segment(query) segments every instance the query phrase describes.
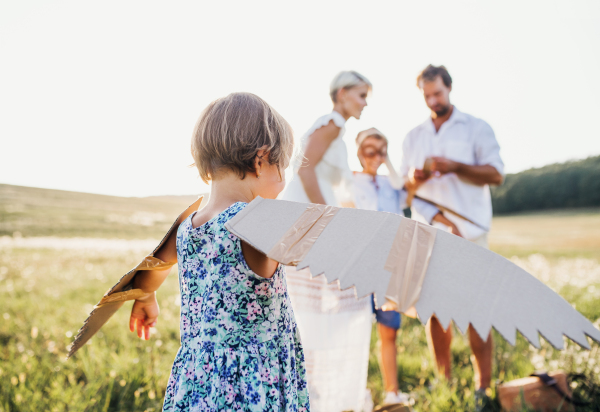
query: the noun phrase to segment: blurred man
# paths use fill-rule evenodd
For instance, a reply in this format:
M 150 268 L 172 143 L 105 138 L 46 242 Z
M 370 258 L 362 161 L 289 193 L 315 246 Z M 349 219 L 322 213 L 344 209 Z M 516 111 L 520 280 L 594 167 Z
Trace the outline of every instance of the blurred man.
M 459 213 L 474 223 L 446 213 L 446 218 L 453 222 L 457 229 L 451 231 L 483 247 L 488 247 L 487 230 L 491 225 L 492 209 L 489 185 L 500 185 L 503 180 L 503 163 L 499 153 L 500 148 L 491 127 L 484 121 L 459 111 L 450 101 L 450 93 L 452 89 L 452 80 L 445 67 L 428 65 L 417 77 L 417 85 L 423 93 L 426 104 L 431 111 L 431 117 L 408 133 L 404 141 L 401 171 L 406 180 L 407 189 L 426 199 Z M 475 369 L 476 401 L 481 404 L 485 390 L 490 386 L 492 359 L 492 339 L 490 334 L 484 342 L 470 325 L 468 333 L 473 356 L 472 361 Z M 445 330 L 434 315 L 427 324 L 428 341 L 439 372 L 450 379 L 451 373 L 451 362 L 450 347 L 452 336 L 452 327 Z M 431 224 L 437 225 L 441 215 L 421 217 Z M 423 170 L 426 159 L 429 167 Z

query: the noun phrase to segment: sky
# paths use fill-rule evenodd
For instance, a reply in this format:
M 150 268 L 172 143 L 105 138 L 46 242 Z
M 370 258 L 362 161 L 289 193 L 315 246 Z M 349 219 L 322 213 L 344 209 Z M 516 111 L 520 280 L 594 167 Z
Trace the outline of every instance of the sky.
M 126 196 L 199 194 L 208 191 L 191 165 L 190 137 L 201 110 L 211 101 L 235 91 L 253 92 L 263 98 L 290 122 L 298 139 L 318 117 L 332 110 L 328 84 L 339 70 L 356 70 L 368 77 L 375 86 L 360 120 L 349 120 L 344 139 L 349 147 L 351 168 L 360 169 L 353 141 L 359 131 L 375 126 L 390 138 L 390 158 L 399 168 L 402 140 L 407 132 L 430 116 L 414 78 L 428 63 L 445 65 L 454 79 L 451 100 L 459 109 L 487 121 L 495 131 L 507 172 L 512 173 L 542 165 L 600 154 L 600 133 L 596 124 L 600 110 L 600 2 L 595 0 L 493 1 L 244 1 L 105 2 L 0 0 L 0 183 Z

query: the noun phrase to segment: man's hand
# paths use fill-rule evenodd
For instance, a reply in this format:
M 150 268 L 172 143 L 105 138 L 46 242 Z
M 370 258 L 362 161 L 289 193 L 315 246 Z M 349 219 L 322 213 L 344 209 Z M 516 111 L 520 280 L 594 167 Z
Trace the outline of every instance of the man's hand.
M 451 173 L 455 173 L 459 169 L 460 163 L 451 160 L 443 157 L 432 157 L 433 162 L 431 168 L 433 172 L 437 172 L 441 174 Z
M 432 172 L 436 172 L 441 175 L 449 173 L 454 173 L 462 179 L 466 180 L 473 184 L 480 185 L 490 184 L 491 185 L 500 185 L 503 181 L 503 177 L 494 166 L 488 165 L 469 165 L 451 160 L 443 157 L 432 157 L 432 164 L 431 168 Z

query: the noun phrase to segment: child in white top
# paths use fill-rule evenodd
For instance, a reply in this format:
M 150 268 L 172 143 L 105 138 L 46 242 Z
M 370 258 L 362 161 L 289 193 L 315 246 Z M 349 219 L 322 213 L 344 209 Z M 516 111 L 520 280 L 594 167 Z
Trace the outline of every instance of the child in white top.
M 406 201 L 408 195 L 405 189 L 400 190 L 394 189 L 387 176 L 377 174 L 378 169 L 387 159 L 387 152 L 388 142 L 386 137 L 374 127 L 359 133 L 356 139 L 357 149 L 357 155 L 363 168 L 363 172 L 354 172 L 354 192 L 356 208 L 403 214 L 403 210 L 407 208 Z M 397 358 L 396 338 L 401 322 L 400 314 L 395 311 L 385 311 L 374 308 L 381 342 L 381 365 L 386 393 L 383 404 L 405 403 L 409 400 L 407 395 L 398 392 L 396 356 Z M 446 224 L 453 224 L 440 214 L 436 207 L 418 199 L 414 199 L 412 204 L 419 213 L 424 216 L 435 216 L 435 219 L 442 219 Z

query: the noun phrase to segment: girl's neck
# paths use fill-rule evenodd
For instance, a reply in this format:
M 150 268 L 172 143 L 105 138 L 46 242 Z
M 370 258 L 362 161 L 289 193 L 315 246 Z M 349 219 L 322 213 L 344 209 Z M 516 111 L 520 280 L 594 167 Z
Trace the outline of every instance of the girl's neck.
M 234 204 L 238 202 L 250 203 L 256 196 L 253 192 L 252 185 L 249 184 L 251 177 L 248 173 L 246 177 L 243 181 L 235 172 L 230 172 L 220 176 L 216 179 L 212 180 L 209 198 L 207 204 L 192 218 L 193 227 L 198 227 L 215 217 Z
M 246 179 L 242 180 L 234 173 L 230 173 L 223 177 L 212 181 L 209 201 L 206 206 L 223 206 L 226 208 L 237 202 L 242 202 L 249 203 L 256 197 L 247 183 L 247 179 L 251 178 L 247 175 Z
M 377 176 L 377 172 L 367 171 L 367 170 L 363 168 L 363 169 L 362 173 L 367 174 L 373 177 L 374 179 Z
M 228 173 L 227 175 L 215 180 L 211 181 L 211 188 L 209 198 L 207 204 L 193 217 L 193 226 L 197 227 L 205 223 L 211 219 L 217 216 L 222 212 L 237 202 L 249 203 L 256 197 L 252 192 L 252 188 L 247 183 L 250 176 L 242 180 L 234 173 Z

